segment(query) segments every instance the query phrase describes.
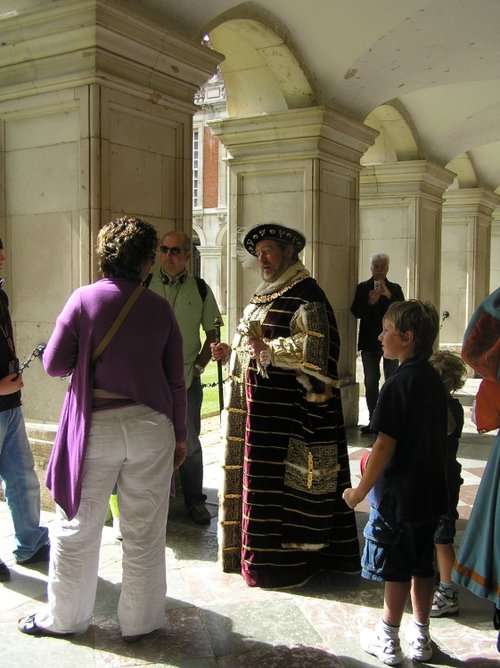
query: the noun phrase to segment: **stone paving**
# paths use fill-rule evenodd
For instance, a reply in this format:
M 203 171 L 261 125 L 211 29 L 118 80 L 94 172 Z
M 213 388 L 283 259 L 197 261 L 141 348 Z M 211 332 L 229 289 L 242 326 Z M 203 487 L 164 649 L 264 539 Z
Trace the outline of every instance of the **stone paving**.
M 28 568 L 14 565 L 12 555 L 12 526 L 6 504 L 0 501 L 0 554 L 12 570 L 12 581 L 0 584 L 0 668 L 30 668 L 36 666 L 59 668 L 90 668 L 150 666 L 173 666 L 181 668 L 308 668 L 364 668 L 383 665 L 358 648 L 359 629 L 376 623 L 382 604 L 382 587 L 359 578 L 320 573 L 300 589 L 279 592 L 247 588 L 239 575 L 222 573 L 217 562 L 217 490 L 220 473 L 220 458 L 218 417 L 203 419 L 203 436 L 206 492 L 213 517 L 210 527 L 198 527 L 188 521 L 181 499 L 174 499 L 171 506 L 166 544 L 168 588 L 165 628 L 135 645 L 123 644 L 115 615 L 121 580 L 121 544 L 114 540 L 111 527 L 106 525 L 103 532 L 97 598 L 93 623 L 85 634 L 70 639 L 39 638 L 23 635 L 16 630 L 17 618 L 33 612 L 45 598 L 47 565 Z M 493 605 L 461 589 L 459 616 L 432 620 L 431 629 L 435 652 L 430 665 L 479 668 L 500 666 L 500 656 L 496 650 L 496 632 L 492 625 Z M 465 526 L 493 439 L 491 435 L 478 435 L 468 419 L 459 452 L 465 480 L 460 501 L 457 543 Z M 359 436 L 358 429 L 349 429 L 348 436 L 353 484 L 359 472 L 359 460 L 369 440 Z M 368 509 L 364 504 L 356 513 L 361 540 Z M 44 511 L 42 520 L 50 525 L 54 515 Z M 366 417 L 360 401 L 360 423 Z M 418 664 L 405 660 L 403 668 Z M 410 617 L 406 613 L 403 626 Z

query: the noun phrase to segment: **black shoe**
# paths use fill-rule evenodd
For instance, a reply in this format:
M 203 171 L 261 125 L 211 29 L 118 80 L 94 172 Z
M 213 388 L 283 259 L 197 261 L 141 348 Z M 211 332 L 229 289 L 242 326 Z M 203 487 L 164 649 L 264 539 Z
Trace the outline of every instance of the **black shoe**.
M 369 425 L 367 425 L 362 427 L 361 426 L 360 431 L 361 435 L 369 436 L 369 435 L 373 434 L 373 432 Z
M 122 639 L 125 643 L 130 644 L 135 644 L 148 635 L 149 634 L 137 634 L 139 635 L 123 636 L 122 635 Z
M 10 580 L 11 576 L 10 571 L 6 564 L 1 560 L 0 561 L 0 581 L 2 582 Z
M 36 636 L 63 637 L 74 635 L 75 634 L 69 633 L 59 633 L 48 630 L 38 626 L 35 619 L 36 615 L 34 614 L 27 617 L 20 618 L 17 625 L 19 631 L 26 634 Z
M 204 525 L 210 524 L 211 520 L 211 516 L 209 512 L 204 503 L 199 503 L 194 505 L 189 508 L 188 513 L 190 517 L 195 524 Z
M 125 643 L 130 644 L 134 644 L 149 636 L 157 632 L 154 630 L 152 631 L 147 633 L 127 636 L 122 636 L 122 639 Z
M 50 557 L 50 544 L 46 544 L 40 548 L 29 558 L 25 560 L 17 560 L 16 558 L 16 563 L 20 565 L 28 565 L 43 562 L 49 561 Z

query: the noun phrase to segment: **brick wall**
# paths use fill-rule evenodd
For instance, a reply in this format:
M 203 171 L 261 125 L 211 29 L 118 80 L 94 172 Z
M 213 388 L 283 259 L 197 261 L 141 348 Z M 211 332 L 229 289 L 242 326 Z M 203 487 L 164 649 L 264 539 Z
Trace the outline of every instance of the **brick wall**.
M 219 140 L 212 132 L 210 128 L 204 127 L 203 145 L 203 208 L 216 208 L 218 204 L 219 178 Z

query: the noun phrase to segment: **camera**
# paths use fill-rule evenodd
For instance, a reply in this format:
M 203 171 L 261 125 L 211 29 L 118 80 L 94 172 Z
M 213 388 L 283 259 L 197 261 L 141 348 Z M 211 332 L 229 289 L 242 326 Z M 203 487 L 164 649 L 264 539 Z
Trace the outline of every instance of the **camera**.
M 381 290 L 381 282 L 377 280 L 375 280 L 374 283 L 374 290 L 378 292 Z

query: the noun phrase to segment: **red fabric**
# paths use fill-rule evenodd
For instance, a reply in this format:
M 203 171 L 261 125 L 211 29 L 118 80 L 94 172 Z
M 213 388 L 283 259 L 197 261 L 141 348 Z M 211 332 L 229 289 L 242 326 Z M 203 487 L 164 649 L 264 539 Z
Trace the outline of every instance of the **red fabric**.
M 473 368 L 476 373 L 485 378 L 495 381 L 497 378 L 497 372 L 499 367 L 500 351 L 499 320 L 492 314 L 485 312 L 480 315 L 469 334 L 464 341 L 462 352 L 462 358 L 467 364 Z
M 371 451 L 366 451 L 363 455 L 360 461 L 360 470 L 362 475 L 364 474 L 368 461 L 369 458 L 371 454 Z
M 495 430 L 500 427 L 500 383 L 490 381 L 483 379 L 480 385 L 476 396 L 475 417 L 477 429 L 480 432 Z

